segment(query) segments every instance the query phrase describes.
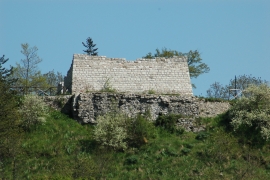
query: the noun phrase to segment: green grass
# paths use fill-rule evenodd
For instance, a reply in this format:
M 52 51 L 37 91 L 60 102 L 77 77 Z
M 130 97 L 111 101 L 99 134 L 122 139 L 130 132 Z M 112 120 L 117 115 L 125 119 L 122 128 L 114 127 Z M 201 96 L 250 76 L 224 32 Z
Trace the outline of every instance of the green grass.
M 198 96 L 197 98 L 201 99 L 199 100 L 204 100 L 206 102 L 229 102 L 234 100 L 229 100 L 221 98 L 208 97 Z
M 29 132 L 25 133 L 21 141 L 21 149 L 16 158 L 16 165 L 10 161 L 5 162 L 1 173 L 0 178 L 5 179 L 11 179 L 15 172 L 16 179 L 270 179 L 270 144 L 266 143 L 259 147 L 254 145 L 247 140 L 243 140 L 244 137 L 227 129 L 222 121 L 225 116 L 219 116 L 214 118 L 200 119 L 200 123 L 207 123 L 207 131 L 199 133 L 185 132 L 181 134 L 177 133 L 172 133 L 161 127 L 157 127 L 157 136 L 148 139 L 148 143 L 138 148 L 132 147 L 124 152 L 116 152 L 99 146 L 92 138 L 93 127 L 85 125 L 83 126 L 59 112 L 52 111 L 45 125 L 40 125 Z

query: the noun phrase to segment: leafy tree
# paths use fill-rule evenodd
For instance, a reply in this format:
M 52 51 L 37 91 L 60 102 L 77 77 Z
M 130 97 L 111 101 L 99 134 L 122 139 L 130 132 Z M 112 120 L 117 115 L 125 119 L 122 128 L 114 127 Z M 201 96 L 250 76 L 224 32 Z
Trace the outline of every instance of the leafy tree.
M 169 50 L 166 48 L 164 48 L 160 50 L 156 48 L 156 52 L 153 56 L 151 52 L 150 52 L 145 56 L 142 58 L 149 58 L 151 59 L 157 57 L 161 57 L 170 58 L 176 56 L 183 56 L 187 57 L 187 61 L 189 69 L 190 77 L 192 78 L 196 78 L 200 75 L 204 73 L 208 73 L 210 70 L 210 68 L 206 65 L 208 64 L 203 63 L 199 53 L 197 50 L 193 51 L 191 50 L 187 53 L 177 52 L 179 51 L 173 50 Z M 194 87 L 195 87 L 194 83 L 193 86 Z
M 42 60 L 37 54 L 38 48 L 35 46 L 31 48 L 30 48 L 28 43 L 24 43 L 26 44 L 21 44 L 21 46 L 23 50 L 21 52 L 25 57 L 26 58 L 21 60 L 23 66 L 21 68 L 24 72 L 22 74 L 26 81 L 26 86 L 28 85 L 30 77 L 36 75 L 37 71 L 37 66 Z
M 192 50 L 187 53 L 183 53 L 182 55 L 186 56 L 188 60 L 188 63 L 190 75 L 191 78 L 196 78 L 200 75 L 204 73 L 208 73 L 210 70 L 210 69 L 206 64 L 201 62 L 202 60 L 200 56 L 200 54 L 197 50 L 193 51 Z
M 258 86 L 252 85 L 245 89 L 244 93 L 244 97 L 240 98 L 236 102 L 229 111 L 229 115 L 231 120 L 231 124 L 235 131 L 241 130 L 243 131 L 247 131 L 247 133 L 254 133 L 258 132 L 264 140 L 269 140 L 270 136 L 270 87 L 265 84 L 262 84 Z M 253 129 L 253 132 L 249 131 Z
M 168 50 L 167 48 L 163 48 L 161 51 L 158 49 L 156 49 L 156 54 L 155 52 L 154 57 L 161 57 L 170 58 L 174 56 L 180 56 L 184 55 L 180 52 L 173 50 Z M 148 53 L 149 56 L 151 53 Z
M 24 87 L 25 93 L 29 93 L 28 92 L 29 87 L 34 87 L 32 86 L 39 87 L 47 87 L 46 80 L 44 76 L 42 74 L 38 69 L 38 65 L 42 60 L 37 54 L 38 49 L 36 46 L 32 47 L 30 47 L 28 43 L 24 43 L 26 44 L 21 44 L 22 49 L 21 53 L 26 57 L 20 61 L 22 62 L 20 64 L 16 62 L 16 67 L 14 68 L 14 72 L 11 77 L 18 79 L 18 81 L 12 85 L 16 86 L 20 86 Z
M 15 79 L 11 79 L 8 77 L 12 74 L 13 70 L 13 67 L 10 67 L 10 69 L 7 69 L 3 67 L 3 63 L 4 64 L 10 59 L 6 59 L 4 58 L 5 56 L 4 54 L 0 59 L 0 79 L 4 80 L 10 83 L 14 82 L 15 81 L 17 80 Z
M 210 85 L 210 89 L 207 90 L 207 96 L 211 98 L 215 98 L 228 99 L 229 97 L 229 91 L 228 87 L 224 86 L 218 82 L 214 82 L 214 83 Z
M 28 77 L 28 80 L 23 77 L 25 70 L 20 64 L 15 64 L 18 66 L 14 67 L 14 71 L 12 75 L 13 78 L 17 78 L 18 79 L 14 84 L 13 82 L 13 86 L 18 87 L 23 87 L 23 92 L 26 94 L 28 94 L 30 90 L 28 89 L 32 87 L 47 88 L 48 86 L 46 79 L 40 71 L 37 71 L 35 74 Z
M 235 94 L 234 90 L 230 92 L 230 89 L 239 89 L 239 91 L 243 91 L 251 85 L 256 85 L 256 86 L 267 83 L 267 81 L 263 80 L 260 78 L 254 77 L 251 75 L 241 75 L 237 77 L 235 82 L 235 78 L 230 80 L 229 84 L 224 86 L 218 82 L 216 82 L 210 85 L 210 87 L 207 91 L 207 96 L 210 97 L 216 98 L 229 99 L 234 98 Z
M 145 54 L 147 55 L 142 58 L 149 59 L 153 59 L 154 57 L 150 51 L 148 54 Z
M 44 74 L 43 76 L 45 77 L 46 81 L 46 82 L 49 86 L 54 87 L 58 86 L 59 82 L 61 82 L 65 79 L 64 78 L 62 74 L 63 73 L 58 72 L 54 72 L 54 70 L 50 71 L 49 72 Z
M 99 49 L 97 48 L 93 48 L 97 45 L 92 43 L 94 42 L 93 41 L 92 38 L 88 37 L 86 40 L 86 44 L 83 42 L 82 41 L 83 46 L 87 48 L 87 49 L 82 51 L 86 52 L 88 55 L 93 56 L 98 56 L 98 52 L 95 52 Z

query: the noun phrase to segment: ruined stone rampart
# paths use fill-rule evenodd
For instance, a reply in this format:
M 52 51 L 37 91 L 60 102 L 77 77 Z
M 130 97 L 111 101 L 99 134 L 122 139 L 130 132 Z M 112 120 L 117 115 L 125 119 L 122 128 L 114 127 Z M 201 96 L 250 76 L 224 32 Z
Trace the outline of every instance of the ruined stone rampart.
M 113 110 L 118 109 L 131 117 L 149 110 L 154 121 L 159 115 L 169 113 L 186 115 L 192 117 L 212 117 L 217 115 L 223 113 L 228 110 L 230 106 L 228 102 L 205 102 L 205 101 L 192 96 L 179 96 L 157 95 L 130 94 L 112 93 L 83 93 L 76 96 L 69 96 L 49 97 L 45 97 L 46 102 L 55 108 L 60 108 L 62 112 L 73 116 L 74 119 L 81 123 L 96 123 L 96 119 L 99 115 L 103 115 Z
M 126 92 L 139 93 L 146 92 L 150 90 L 159 93 L 190 95 L 192 95 L 192 89 L 187 61 L 186 57 L 176 57 L 167 59 L 163 58 L 149 59 L 138 59 L 135 61 L 127 61 L 122 58 L 108 58 L 104 56 L 91 56 L 78 54 L 74 54 L 72 64 L 65 78 L 65 86 L 71 94 L 76 94 L 86 92 L 100 91 L 106 86 L 110 86 L 110 88 L 114 89 L 118 92 Z

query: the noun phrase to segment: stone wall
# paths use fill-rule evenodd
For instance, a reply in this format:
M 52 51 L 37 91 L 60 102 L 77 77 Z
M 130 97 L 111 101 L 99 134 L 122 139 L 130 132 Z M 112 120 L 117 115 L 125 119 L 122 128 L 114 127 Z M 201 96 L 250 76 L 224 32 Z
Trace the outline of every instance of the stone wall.
M 65 88 L 67 92 L 72 93 L 72 82 L 73 68 L 73 61 L 71 65 L 71 66 L 67 73 L 67 76 L 64 77 L 64 88 Z
M 154 95 L 109 93 L 82 93 L 77 96 L 73 95 L 44 97 L 45 102 L 52 107 L 72 117 L 80 123 L 97 123 L 96 119 L 99 115 L 103 115 L 111 111 L 119 110 L 132 117 L 139 113 L 143 113 L 149 110 L 154 121 L 159 115 L 171 113 L 188 115 L 186 116 L 188 117 L 179 119 L 176 125 L 181 127 L 188 131 L 196 132 L 204 130 L 205 126 L 198 123 L 196 117 L 212 117 L 225 112 L 229 109 L 230 106 L 228 102 L 206 102 L 202 99 L 190 96 L 187 97 L 183 96 Z
M 217 115 L 223 113 L 229 109 L 230 105 L 226 102 L 206 102 L 195 97 L 191 96 L 179 96 L 157 95 L 130 94 L 103 93 L 82 93 L 77 96 L 74 100 L 73 107 L 73 115 L 75 119 L 81 123 L 96 123 L 96 117 L 107 113 L 112 110 L 119 109 L 126 114 L 130 116 L 133 116 L 139 113 L 143 113 L 149 109 L 154 121 L 158 116 L 158 115 L 172 113 L 177 114 L 181 114 L 193 117 L 212 117 Z
M 135 61 L 127 61 L 122 58 L 107 58 L 104 56 L 92 56 L 75 54 L 70 68 L 65 79 L 65 85 L 72 94 L 77 94 L 83 92 L 88 92 L 99 91 L 104 88 L 104 85 L 109 85 L 118 92 L 123 92 L 142 93 L 151 90 L 158 93 L 173 94 L 192 95 L 192 89 L 186 57 L 176 57 L 167 59 L 163 58 L 149 59 L 138 59 Z
M 60 111 L 65 114 L 71 116 L 69 117 L 73 117 L 73 108 L 74 96 L 70 95 L 64 95 L 62 96 L 46 96 L 42 97 L 45 103 L 48 105 L 52 108 L 56 110 Z

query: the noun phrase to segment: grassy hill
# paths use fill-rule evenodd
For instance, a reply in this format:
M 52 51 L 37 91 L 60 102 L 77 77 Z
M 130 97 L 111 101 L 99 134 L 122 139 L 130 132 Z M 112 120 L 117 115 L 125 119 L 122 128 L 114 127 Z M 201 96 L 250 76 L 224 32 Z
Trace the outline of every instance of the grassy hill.
M 199 119 L 200 123 L 205 124 L 207 128 L 205 132 L 194 133 L 190 132 L 176 133 L 171 133 L 161 127 L 155 127 L 155 136 L 146 140 L 144 145 L 137 147 L 131 147 L 124 151 L 115 151 L 112 149 L 100 146 L 93 138 L 93 131 L 95 127 L 90 125 L 82 125 L 62 114 L 56 111 L 51 111 L 47 119 L 45 124 L 36 126 L 29 131 L 22 134 L 20 141 L 20 147 L 15 158 L 8 161 L 0 165 L 0 178 L 5 179 L 117 179 L 270 179 L 270 143 L 256 143 L 256 141 L 252 141 L 244 134 L 235 133 L 229 129 L 226 123 L 226 114 L 213 118 Z

